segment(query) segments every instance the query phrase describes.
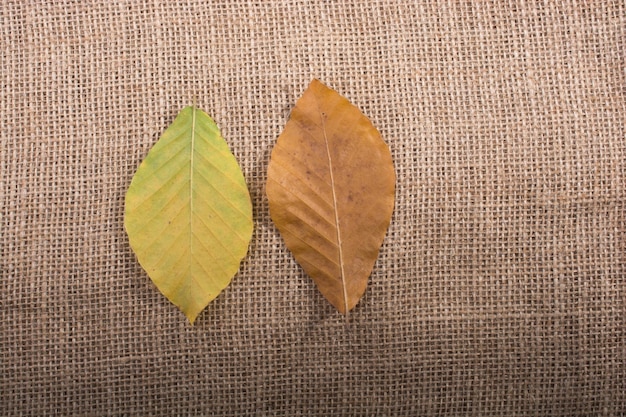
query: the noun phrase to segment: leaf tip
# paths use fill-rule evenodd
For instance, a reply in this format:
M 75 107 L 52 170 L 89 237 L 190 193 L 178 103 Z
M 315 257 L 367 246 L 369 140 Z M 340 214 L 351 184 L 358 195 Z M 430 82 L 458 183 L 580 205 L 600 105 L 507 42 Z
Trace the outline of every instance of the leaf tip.
M 199 314 L 199 313 L 186 312 L 184 313 L 188 320 L 191 326 L 193 326 L 195 321 Z
M 317 78 L 313 78 L 308 88 L 311 89 L 321 89 L 319 88 L 329 89 L 329 87 L 320 80 Z

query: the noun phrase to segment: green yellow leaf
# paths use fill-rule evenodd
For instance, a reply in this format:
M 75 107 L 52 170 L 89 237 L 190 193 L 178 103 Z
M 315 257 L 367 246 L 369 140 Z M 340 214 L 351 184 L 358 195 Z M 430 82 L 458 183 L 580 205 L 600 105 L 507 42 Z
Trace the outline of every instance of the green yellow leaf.
M 366 290 L 367 283 L 391 219 L 395 193 L 395 173 L 389 149 L 370 120 L 345 98 L 315 79 L 298 101 L 272 152 L 268 170 L 267 192 L 271 217 L 297 261 L 314 281 L 320 291 L 337 310 L 346 315 L 358 302 Z
M 141 265 L 161 292 L 184 313 L 192 325 L 200 312 L 230 283 L 247 251 L 252 232 L 252 211 L 249 193 L 242 173 L 234 156 L 230 151 L 215 122 L 206 113 L 194 107 L 184 108 L 155 144 L 139 167 L 126 194 L 125 209 L 125 226 L 131 246 Z

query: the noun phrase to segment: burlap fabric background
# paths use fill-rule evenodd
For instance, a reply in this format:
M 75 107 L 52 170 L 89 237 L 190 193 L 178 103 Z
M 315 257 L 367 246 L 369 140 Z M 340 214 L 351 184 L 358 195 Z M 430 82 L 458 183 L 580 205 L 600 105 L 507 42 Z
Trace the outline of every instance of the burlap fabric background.
M 0 83 L 2 212 L 0 306 L 0 413 L 7 415 L 355 415 L 611 416 L 626 413 L 626 237 L 626 7 L 622 1 L 531 3 L 517 2 L 421 4 L 417 1 L 210 1 L 147 2 L 4 1 L 0 7 Z M 269 216 L 264 189 L 269 154 L 295 102 L 314 76 L 341 92 L 369 116 L 391 148 L 398 176 L 395 214 L 364 298 L 354 311 L 349 324 L 323 299 L 286 249 Z M 231 286 L 202 313 L 194 327 L 155 288 L 135 260 L 123 228 L 123 197 L 137 166 L 180 109 L 197 96 L 199 106 L 214 117 L 241 165 L 253 198 L 255 230 L 249 252 Z

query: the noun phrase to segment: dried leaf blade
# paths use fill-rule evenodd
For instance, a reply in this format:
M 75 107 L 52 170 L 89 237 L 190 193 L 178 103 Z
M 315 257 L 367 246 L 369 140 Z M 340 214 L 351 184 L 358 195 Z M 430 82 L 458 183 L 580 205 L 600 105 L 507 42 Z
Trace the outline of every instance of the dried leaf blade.
M 355 306 L 365 291 L 368 279 L 390 222 L 394 204 L 395 186 L 395 173 L 389 149 L 370 120 L 345 98 L 315 79 L 296 104 L 286 125 L 275 145 L 268 168 L 267 194 L 272 218 L 291 252 L 305 271 L 314 281 L 320 291 L 336 309 L 345 315 Z

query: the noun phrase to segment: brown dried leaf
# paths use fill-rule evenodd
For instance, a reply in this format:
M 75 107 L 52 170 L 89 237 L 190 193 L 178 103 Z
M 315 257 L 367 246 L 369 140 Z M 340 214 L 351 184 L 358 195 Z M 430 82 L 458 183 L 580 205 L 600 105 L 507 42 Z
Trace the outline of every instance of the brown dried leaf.
M 317 80 L 313 80 L 296 105 L 272 152 L 268 170 L 267 194 L 270 206 L 270 214 L 286 243 L 298 262 L 315 282 L 319 290 L 338 311 L 345 314 L 354 307 L 365 292 L 368 279 L 390 222 L 394 204 L 395 184 L 395 173 L 389 149 L 370 120 L 346 99 Z

